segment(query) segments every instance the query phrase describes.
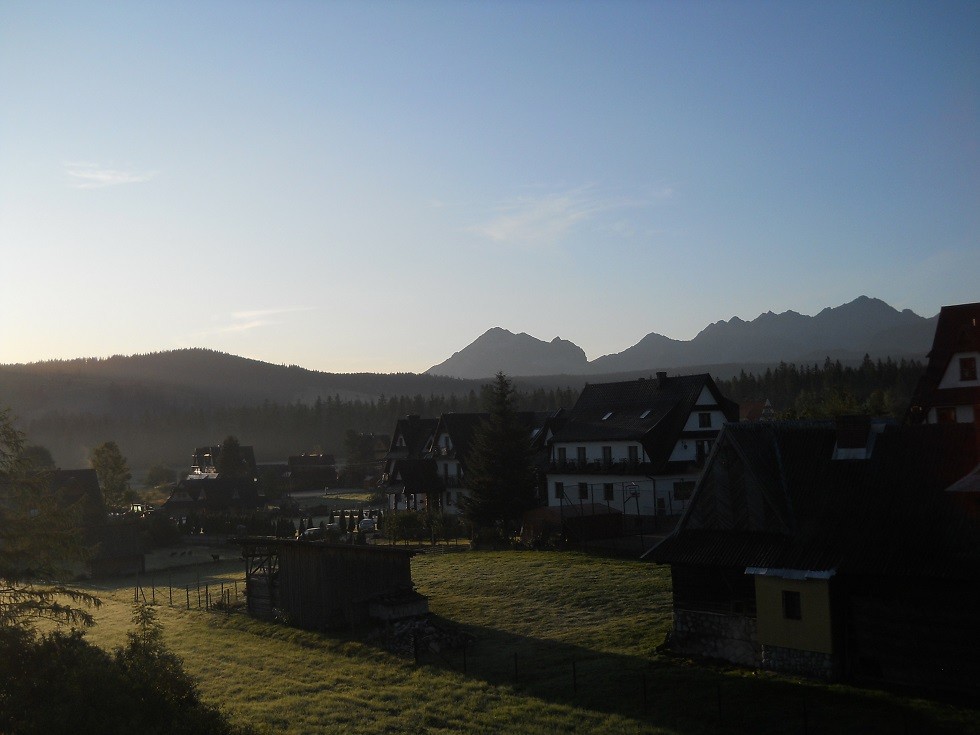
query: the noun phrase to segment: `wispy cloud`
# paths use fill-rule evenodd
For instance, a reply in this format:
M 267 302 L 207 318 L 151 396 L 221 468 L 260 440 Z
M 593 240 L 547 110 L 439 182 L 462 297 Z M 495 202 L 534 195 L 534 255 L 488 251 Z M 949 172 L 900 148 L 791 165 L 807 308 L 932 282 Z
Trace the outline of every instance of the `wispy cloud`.
M 82 189 L 102 188 L 127 184 L 142 183 L 151 180 L 157 172 L 139 172 L 107 168 L 98 164 L 82 162 L 69 162 L 65 164 L 65 169 L 69 179 L 70 187 Z
M 652 205 L 655 201 L 670 198 L 674 192 L 668 188 L 663 188 L 642 197 L 615 197 L 604 195 L 594 187 L 589 186 L 571 190 L 523 197 L 501 204 L 485 222 L 469 227 L 468 231 L 495 242 L 534 245 L 551 245 L 557 243 L 585 224 L 610 211 L 634 208 L 639 209 Z
M 285 320 L 279 317 L 292 313 L 310 311 L 313 307 L 289 307 L 270 309 L 233 312 L 224 319 L 225 323 L 210 330 L 194 335 L 200 338 L 223 334 L 240 334 L 264 327 L 282 324 Z

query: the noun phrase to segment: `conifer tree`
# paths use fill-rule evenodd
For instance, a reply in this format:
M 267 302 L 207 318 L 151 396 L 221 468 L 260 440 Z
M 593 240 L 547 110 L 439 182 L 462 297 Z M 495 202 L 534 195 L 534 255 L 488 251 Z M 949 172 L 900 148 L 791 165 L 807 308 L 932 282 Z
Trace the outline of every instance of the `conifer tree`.
M 475 430 L 472 447 L 466 459 L 466 481 L 471 497 L 464 499 L 464 510 L 467 518 L 477 527 L 505 526 L 519 518 L 527 510 L 534 506 L 536 483 L 530 432 L 522 423 L 515 409 L 515 394 L 510 380 L 500 371 L 485 392 L 489 417 Z
M 90 624 L 93 620 L 86 608 L 99 605 L 98 599 L 55 580 L 64 580 L 72 576 L 72 566 L 83 560 L 87 553 L 76 525 L 80 514 L 76 509 L 59 502 L 50 491 L 47 473 L 38 471 L 29 457 L 24 454 L 24 435 L 13 426 L 7 410 L 0 410 L 0 633 L 6 627 L 28 628 L 41 619 L 74 624 Z

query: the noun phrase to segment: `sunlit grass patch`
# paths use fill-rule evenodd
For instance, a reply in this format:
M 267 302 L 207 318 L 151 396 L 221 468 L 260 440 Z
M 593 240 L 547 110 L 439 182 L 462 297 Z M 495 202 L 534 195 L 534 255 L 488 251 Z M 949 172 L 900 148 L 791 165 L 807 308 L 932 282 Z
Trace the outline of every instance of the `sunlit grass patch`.
M 803 732 L 805 708 L 809 732 L 968 732 L 975 728 L 975 711 L 890 694 L 795 680 L 731 667 L 713 667 L 662 657 L 657 651 L 671 625 L 669 570 L 637 561 L 548 552 L 469 552 L 419 555 L 413 559 L 413 576 L 420 591 L 428 596 L 435 621 L 469 633 L 473 642 L 465 649 L 423 653 L 420 665 L 368 643 L 365 628 L 322 634 L 256 620 L 240 612 L 207 611 L 196 607 L 196 583 L 219 587 L 242 579 L 242 563 L 235 559 L 172 571 L 166 579 L 155 577 L 158 612 L 166 644 L 183 659 L 185 667 L 198 680 L 203 697 L 226 711 L 235 721 L 268 733 L 494 733 L 511 731 L 531 735 L 558 733 L 628 733 Z M 100 582 L 97 590 L 104 602 L 88 638 L 106 648 L 122 644 L 129 628 L 136 578 Z M 193 590 L 191 610 L 186 608 L 186 589 Z M 151 577 L 139 578 L 144 594 Z M 169 588 L 175 588 L 174 606 L 169 605 Z

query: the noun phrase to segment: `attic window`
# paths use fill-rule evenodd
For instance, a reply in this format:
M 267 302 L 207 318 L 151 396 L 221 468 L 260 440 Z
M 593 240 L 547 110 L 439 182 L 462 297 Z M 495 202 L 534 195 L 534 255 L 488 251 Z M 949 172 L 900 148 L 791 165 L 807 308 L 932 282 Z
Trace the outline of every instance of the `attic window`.
M 651 411 L 652 410 L 648 409 L 643 412 L 640 416 L 641 420 L 646 418 L 650 415 Z
M 602 418 L 601 420 L 603 421 L 607 420 L 611 417 L 613 416 L 613 412 L 607 412 Z
M 959 359 L 960 381 L 973 381 L 977 380 L 977 362 L 975 357 L 965 357 Z

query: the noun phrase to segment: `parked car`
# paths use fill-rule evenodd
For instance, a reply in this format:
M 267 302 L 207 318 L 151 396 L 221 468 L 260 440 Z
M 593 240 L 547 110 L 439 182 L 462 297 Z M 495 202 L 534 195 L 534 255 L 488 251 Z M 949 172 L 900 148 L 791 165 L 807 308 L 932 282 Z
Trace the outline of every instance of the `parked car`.
M 359 522 L 358 527 L 359 531 L 363 533 L 376 531 L 376 520 L 372 518 L 364 518 Z

